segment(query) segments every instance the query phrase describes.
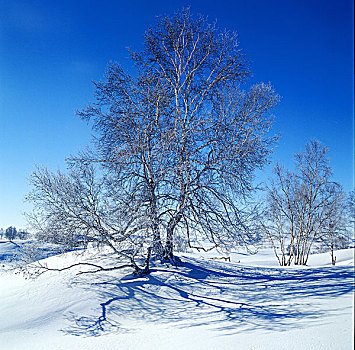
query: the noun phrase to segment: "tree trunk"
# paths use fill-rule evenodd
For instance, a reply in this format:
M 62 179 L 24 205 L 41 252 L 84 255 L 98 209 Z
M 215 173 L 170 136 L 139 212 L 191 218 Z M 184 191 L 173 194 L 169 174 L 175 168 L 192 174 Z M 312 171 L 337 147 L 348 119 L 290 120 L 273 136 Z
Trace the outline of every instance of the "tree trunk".
M 166 234 L 166 243 L 164 251 L 164 258 L 167 260 L 173 261 L 174 260 L 173 247 L 174 235 L 174 231 L 176 227 L 180 221 L 182 217 L 182 213 L 180 211 L 176 216 L 171 219 L 168 224 Z
M 135 262 L 133 256 L 131 259 L 132 266 L 133 266 L 135 270 L 134 273 L 136 275 L 148 275 L 150 272 L 150 264 L 151 252 L 152 248 L 150 247 L 149 247 L 147 252 L 147 256 L 143 266 L 142 268 L 138 266 Z
M 152 229 L 153 231 L 153 242 L 152 246 L 153 254 L 154 255 L 160 258 L 163 254 L 163 246 L 161 241 L 161 237 L 157 220 L 157 215 L 155 215 L 153 219 Z
M 154 233 L 153 231 L 153 244 L 152 248 L 155 255 L 159 257 L 161 257 L 163 254 L 163 247 L 160 236 L 160 232 L 159 231 L 155 231 Z
M 336 262 L 336 256 L 334 256 L 334 246 L 332 242 L 331 245 L 331 255 L 332 265 L 334 266 Z
M 168 226 L 167 230 L 166 243 L 164 251 L 164 258 L 168 260 L 174 259 L 173 258 L 173 228 Z
M 163 253 L 163 249 L 159 228 L 159 221 L 157 211 L 157 200 L 153 183 L 153 181 L 149 181 L 150 201 L 150 215 L 151 225 L 153 233 L 153 241 L 152 248 L 153 252 L 156 256 L 161 257 Z

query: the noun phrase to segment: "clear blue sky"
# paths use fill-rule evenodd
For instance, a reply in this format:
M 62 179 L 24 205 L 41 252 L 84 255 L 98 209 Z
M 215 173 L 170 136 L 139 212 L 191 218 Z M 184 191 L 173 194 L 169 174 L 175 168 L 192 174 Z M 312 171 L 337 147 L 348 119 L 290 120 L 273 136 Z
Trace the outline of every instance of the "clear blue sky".
M 331 164 L 334 169 L 334 179 L 342 183 L 346 191 L 353 189 L 354 145 L 353 85 L 353 0 L 260 0 L 148 1 L 144 0 L 112 1 L 78 1 L 72 0 L 50 1 L 0 0 L 0 227 L 6 228 L 11 225 L 26 227 L 22 214 L 28 208 L 22 201 L 29 189 L 28 178 L 37 163 L 53 169 L 65 167 L 64 158 L 87 146 L 91 137 L 90 127 L 73 115 L 75 110 L 84 107 L 93 97 L 93 81 L 101 78 L 109 61 L 117 61 L 128 68 L 129 62 L 126 47 L 141 49 L 143 33 L 159 14 L 170 14 L 190 4 L 192 12 L 207 15 L 212 22 L 216 19 L 219 27 L 238 31 L 241 47 L 250 60 L 255 82 L 270 81 L 282 98 L 281 104 L 275 111 L 276 118 L 274 131 L 281 133 L 281 140 L 273 157 L 290 166 L 293 155 L 301 149 L 309 138 L 317 138 L 330 148 Z

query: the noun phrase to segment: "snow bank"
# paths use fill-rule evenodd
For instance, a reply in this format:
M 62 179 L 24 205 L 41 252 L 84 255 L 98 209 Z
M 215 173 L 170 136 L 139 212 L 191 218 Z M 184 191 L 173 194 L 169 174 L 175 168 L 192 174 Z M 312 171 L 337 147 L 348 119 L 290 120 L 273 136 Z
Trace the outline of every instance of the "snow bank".
M 318 266 L 302 268 L 283 268 L 272 266 L 274 258 L 267 250 L 254 256 L 243 253 L 232 253 L 232 263 L 208 258 L 202 259 L 196 254 L 182 254 L 183 265 L 178 267 L 168 267 L 158 264 L 153 266 L 151 275 L 138 278 L 131 275 L 129 269 L 102 273 L 76 275 L 82 268 L 60 272 L 49 272 L 34 280 L 28 280 L 11 272 L 0 271 L 0 350 L 31 349 L 152 349 L 313 349 L 353 349 L 353 313 L 354 281 L 353 250 L 337 251 L 339 266 L 329 266 L 330 258 L 325 254 L 313 255 L 311 261 Z M 76 253 L 68 253 L 62 256 L 52 257 L 45 260 L 51 266 L 62 266 L 79 260 Z M 111 258 L 88 253 L 84 257 L 89 260 L 99 262 L 105 259 L 107 264 L 114 263 Z

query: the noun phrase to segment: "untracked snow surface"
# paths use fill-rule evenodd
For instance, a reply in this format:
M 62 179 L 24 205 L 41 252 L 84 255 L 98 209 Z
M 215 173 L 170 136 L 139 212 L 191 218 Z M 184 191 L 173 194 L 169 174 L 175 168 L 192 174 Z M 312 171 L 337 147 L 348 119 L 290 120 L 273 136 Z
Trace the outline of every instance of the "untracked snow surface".
M 312 255 L 309 261 L 310 266 L 283 268 L 278 267 L 271 252 L 266 250 L 254 255 L 233 253 L 229 263 L 194 254 L 181 254 L 182 265 L 177 267 L 155 264 L 149 276 L 135 277 L 127 270 L 117 270 L 107 273 L 77 274 L 83 267 L 57 272 L 48 272 L 33 280 L 3 268 L 0 272 L 0 350 L 83 349 L 182 349 L 322 349 L 353 349 L 354 281 L 354 260 L 353 249 L 337 251 L 337 266 L 331 266 L 329 254 Z M 50 267 L 63 267 L 78 260 L 75 252 L 45 259 Z M 111 264 L 110 257 L 101 257 L 88 252 L 85 257 L 91 262 Z

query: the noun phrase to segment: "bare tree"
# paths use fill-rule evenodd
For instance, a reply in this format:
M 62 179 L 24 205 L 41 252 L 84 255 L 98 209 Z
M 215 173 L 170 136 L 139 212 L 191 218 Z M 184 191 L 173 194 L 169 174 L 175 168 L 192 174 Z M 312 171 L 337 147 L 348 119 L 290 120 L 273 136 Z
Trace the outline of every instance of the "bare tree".
M 113 268 L 120 268 L 130 266 L 134 268 L 136 272 L 149 271 L 149 258 L 146 265 L 142 268 L 137 265 L 135 258 L 140 257 L 146 248 L 144 244 L 148 237 L 142 233 L 146 231 L 145 212 L 135 200 L 134 195 L 121 188 L 115 187 L 115 193 L 110 192 L 111 180 L 103 176 L 97 176 L 92 165 L 87 166 L 82 164 L 65 175 L 60 172 L 55 173 L 43 168 L 39 168 L 31 175 L 31 181 L 33 188 L 27 198 L 33 203 L 34 209 L 29 218 L 38 240 L 55 244 L 60 251 L 65 251 L 81 247 L 86 248 L 89 244 L 95 247 L 109 247 L 112 253 L 116 256 L 119 264 Z M 97 269 L 104 270 L 103 267 L 93 266 Z M 150 249 L 147 249 L 147 256 L 150 256 Z
M 107 70 L 104 82 L 95 83 L 96 89 L 96 103 L 76 113 L 84 119 L 94 119 L 94 130 L 98 133 L 97 144 L 97 153 L 92 157 L 77 157 L 75 162 L 88 163 L 92 162 L 99 163 L 110 172 L 116 182 L 120 187 L 130 189 L 131 193 L 140 204 L 146 208 L 151 229 L 154 237 L 153 247 L 156 254 L 161 254 L 162 246 L 159 227 L 160 223 L 158 208 L 161 201 L 159 190 L 168 167 L 166 163 L 166 141 L 162 136 L 165 131 L 169 110 L 165 88 L 160 79 L 148 74 L 138 71 L 138 77 L 135 79 L 125 73 L 118 64 L 111 64 Z
M 293 260 L 296 265 L 303 265 L 307 263 L 311 248 L 316 239 L 327 243 L 332 251 L 332 262 L 336 263 L 333 257 L 334 237 L 339 237 L 344 228 L 342 223 L 344 216 L 344 194 L 340 185 L 330 179 L 332 174 L 327 155 L 328 149 L 317 140 L 311 140 L 306 146 L 304 151 L 295 155 L 296 168 L 295 172 L 290 172 L 277 164 L 274 170 L 275 178 L 267 189 L 267 202 L 262 225 L 271 242 L 280 265 L 290 265 Z
M 317 237 L 330 252 L 332 265 L 335 265 L 336 261 L 336 257 L 334 253 L 334 249 L 343 249 L 349 247 L 350 240 L 354 232 L 353 228 L 351 215 L 349 215 L 349 211 L 351 211 L 351 202 L 349 202 L 349 197 L 351 198 L 351 193 L 348 198 L 339 185 L 334 191 L 332 203 L 328 208 L 327 218 L 322 231 Z
M 132 53 L 133 58 L 146 74 L 151 74 L 164 81 L 170 101 L 170 121 L 162 137 L 167 140 L 169 160 L 169 171 L 165 177 L 165 188 L 169 194 L 170 205 L 167 211 L 165 257 L 173 260 L 173 249 L 174 233 L 177 228 L 186 232 L 204 232 L 206 237 L 215 245 L 228 241 L 220 237 L 229 235 L 234 238 L 242 226 L 236 203 L 251 190 L 251 180 L 255 168 L 261 168 L 266 161 L 276 138 L 267 135 L 272 121 L 270 111 L 277 103 L 279 99 L 270 85 L 261 84 L 253 86 L 247 91 L 241 90 L 240 86 L 250 74 L 244 57 L 239 48 L 236 33 L 220 32 L 203 17 L 193 18 L 187 8 L 173 17 L 159 18 L 155 27 L 149 29 L 145 36 L 145 50 L 140 53 Z
M 297 185 L 297 180 L 295 175 L 278 164 L 274 168 L 275 179 L 272 179 L 267 190 L 267 195 L 265 207 L 262 216 L 261 224 L 263 229 L 271 243 L 278 261 L 281 266 L 289 266 L 294 258 L 294 245 L 297 235 L 297 222 L 295 210 L 295 200 Z
M 134 266 L 134 257 L 146 252 L 148 263 L 151 252 L 158 257 L 174 261 L 174 240 L 177 235 L 184 238 L 188 245 L 201 249 L 210 249 L 214 247 L 230 247 L 234 244 L 255 239 L 256 231 L 246 223 L 250 214 L 243 210 L 243 202 L 253 190 L 252 182 L 255 169 L 260 169 L 267 161 L 277 138 L 269 133 L 273 118 L 270 111 L 280 100 L 270 84 L 257 84 L 243 90 L 242 86 L 250 75 L 245 56 L 240 51 L 236 33 L 220 32 L 202 16 L 194 18 L 186 8 L 172 17 L 158 18 L 157 23 L 146 32 L 143 52 L 130 52 L 138 74 L 128 75 L 116 62 L 110 65 L 102 82 L 95 83 L 96 91 L 95 102 L 77 113 L 83 119 L 92 121 L 96 136 L 95 151 L 70 158 L 72 169 L 69 175 L 53 174 L 44 169 L 35 171 L 32 180 L 34 190 L 29 198 L 36 203 L 39 232 L 63 234 L 64 240 L 82 236 L 88 241 L 107 245 L 119 256 L 126 256 Z M 94 175 L 93 164 L 99 167 L 103 175 L 98 183 Z

